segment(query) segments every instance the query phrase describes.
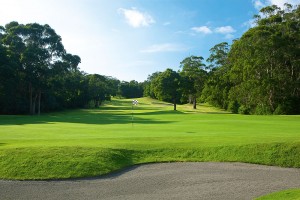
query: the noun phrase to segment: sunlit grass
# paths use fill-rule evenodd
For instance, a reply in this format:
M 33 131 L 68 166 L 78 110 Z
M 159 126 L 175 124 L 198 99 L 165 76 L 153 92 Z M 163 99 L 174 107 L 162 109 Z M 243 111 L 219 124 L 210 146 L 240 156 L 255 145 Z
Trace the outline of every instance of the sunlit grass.
M 234 115 L 207 105 L 200 105 L 197 110 L 193 110 L 191 105 L 178 105 L 178 111 L 173 111 L 173 105 L 148 98 L 139 99 L 139 105 L 132 108 L 131 100 L 124 99 L 120 100 L 116 99 L 107 103 L 99 109 L 81 110 L 76 110 L 46 114 L 39 116 L 0 116 L 0 178 L 9 179 L 40 179 L 97 176 L 134 164 L 149 162 L 187 161 L 235 161 L 292 167 L 300 167 L 300 160 L 299 156 L 300 150 L 300 116 L 256 116 Z
M 278 192 L 273 193 L 256 199 L 257 200 L 300 200 L 300 189 L 289 189 L 291 190 L 286 190 Z

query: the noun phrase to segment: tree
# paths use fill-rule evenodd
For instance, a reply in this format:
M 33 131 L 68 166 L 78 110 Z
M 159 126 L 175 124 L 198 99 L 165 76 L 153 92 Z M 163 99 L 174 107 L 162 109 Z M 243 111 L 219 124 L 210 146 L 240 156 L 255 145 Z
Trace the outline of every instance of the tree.
M 207 61 L 209 65 L 208 69 L 210 70 L 208 76 L 208 78 L 205 84 L 204 88 L 202 92 L 201 99 L 215 106 L 227 109 L 228 104 L 227 101 L 228 96 L 228 92 L 231 87 L 228 77 L 229 66 L 228 59 L 228 55 L 230 48 L 227 42 L 223 42 L 216 45 L 210 49 L 210 55 Z
M 199 56 L 191 56 L 186 58 L 181 62 L 180 68 L 181 66 L 182 70 L 180 74 L 183 78 L 183 86 L 182 84 L 183 92 L 184 94 L 189 96 L 191 100 L 193 103 L 193 108 L 196 109 L 196 101 L 197 97 L 201 95 L 201 92 L 203 88 L 205 81 L 207 77 L 207 72 L 204 70 L 205 64 L 202 63 L 203 57 Z
M 104 100 L 105 100 L 111 95 L 108 88 L 109 88 L 108 82 L 106 77 L 96 74 L 92 74 L 94 75 L 87 75 L 88 83 L 88 87 L 89 99 L 93 101 L 95 107 L 99 107 Z
M 143 88 L 142 84 L 138 82 L 133 80 L 129 82 L 124 81 L 120 83 L 119 88 L 119 93 L 122 97 L 129 98 L 138 98 L 143 96 Z
M 51 66 L 55 61 L 60 59 L 64 55 L 65 51 L 61 42 L 61 39 L 49 25 L 40 25 L 36 23 L 24 25 L 20 24 L 16 22 L 12 22 L 6 26 L 6 32 L 3 38 L 4 44 L 8 46 L 9 50 L 13 51 L 16 50 L 16 56 L 17 56 L 21 66 L 25 81 L 28 85 L 29 101 L 30 114 L 35 114 L 36 106 L 38 110 L 38 114 L 40 114 L 40 110 L 41 100 L 42 91 L 45 90 L 47 84 L 46 84 Z
M 234 86 L 229 90 L 229 101 L 238 101 L 238 104 L 250 110 L 250 112 L 258 114 L 284 113 L 286 114 L 299 113 L 300 101 L 300 88 L 299 84 L 300 76 L 300 64 L 299 60 L 300 56 L 299 51 L 300 36 L 299 32 L 300 8 L 299 6 L 294 9 L 287 5 L 287 10 L 282 10 L 276 6 L 269 6 L 261 9 L 261 14 L 256 16 L 257 26 L 249 30 L 238 40 L 234 42 L 228 57 L 230 64 L 230 80 Z
M 2 112 L 13 113 L 24 113 L 24 107 L 28 109 L 30 114 L 40 113 L 42 106 L 46 111 L 50 108 L 56 108 L 61 106 L 54 106 L 52 102 L 59 102 L 53 99 L 59 99 L 61 96 L 56 96 L 57 91 L 62 91 L 64 87 L 65 79 L 71 73 L 78 73 L 78 68 L 77 67 L 80 62 L 80 57 L 78 56 L 66 53 L 61 41 L 61 39 L 49 25 L 42 25 L 35 23 L 23 25 L 16 22 L 11 22 L 4 27 L 0 27 L 0 45 L 5 48 L 4 52 L 7 59 L 6 64 L 2 66 L 1 70 L 4 70 L 7 76 L 3 81 L 7 85 L 12 79 L 15 84 L 10 84 L 11 86 L 6 85 L 5 89 L 10 88 L 10 90 L 5 92 L 4 96 L 9 97 L 10 101 L 6 103 L 5 108 Z M 49 102 L 52 105 L 44 105 Z M 54 85 L 63 86 L 59 88 Z M 29 106 L 24 106 L 26 102 Z M 59 101 L 62 103 L 65 101 L 61 100 Z M 60 98 L 64 100 L 67 98 Z
M 155 72 L 148 76 L 147 80 L 144 83 L 144 94 L 142 95 L 153 98 L 158 98 L 155 95 L 155 86 L 156 88 L 155 80 L 161 72 Z
M 169 102 L 173 102 L 174 108 L 174 110 L 176 110 L 176 106 L 179 101 L 181 96 L 180 87 L 180 82 L 181 78 L 179 74 L 171 69 L 168 69 L 163 72 L 158 74 L 158 75 L 154 80 L 155 87 L 155 91 L 154 92 L 156 97 L 160 100 Z

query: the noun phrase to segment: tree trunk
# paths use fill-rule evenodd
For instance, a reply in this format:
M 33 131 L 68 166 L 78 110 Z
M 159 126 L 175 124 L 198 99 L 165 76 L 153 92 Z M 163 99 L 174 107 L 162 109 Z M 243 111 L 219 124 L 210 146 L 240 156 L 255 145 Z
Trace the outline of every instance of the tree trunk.
M 38 95 L 38 115 L 40 115 L 41 99 L 41 90 L 39 90 Z
M 176 99 L 174 99 L 174 109 L 176 112 Z
M 189 104 L 192 104 L 193 102 L 193 96 L 191 95 L 189 95 Z
M 273 98 L 274 92 L 273 91 L 275 90 L 271 89 L 270 91 L 269 98 L 269 104 L 272 112 L 274 112 L 275 108 L 274 110 Z
M 32 89 L 32 85 L 30 82 L 29 87 L 29 114 L 33 115 L 31 114 L 33 114 L 32 111 L 33 110 L 32 105 L 33 104 L 32 99 L 33 92 Z
M 193 109 L 196 109 L 196 97 L 194 97 L 193 100 Z
M 32 115 L 34 115 L 36 110 L 36 102 L 37 96 L 36 94 L 33 100 L 32 107 Z

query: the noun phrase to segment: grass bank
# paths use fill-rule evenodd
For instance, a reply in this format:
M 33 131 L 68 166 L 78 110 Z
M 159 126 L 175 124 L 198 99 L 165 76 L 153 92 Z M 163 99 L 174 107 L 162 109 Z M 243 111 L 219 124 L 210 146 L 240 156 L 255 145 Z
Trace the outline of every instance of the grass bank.
M 300 200 L 300 189 L 289 189 L 291 190 L 286 190 L 278 192 L 273 193 L 256 199 L 257 200 L 284 200 L 282 199 L 287 200 Z
M 178 106 L 178 111 L 172 111 L 172 105 L 146 98 L 139 99 L 140 104 L 132 111 L 131 100 L 114 100 L 99 109 L 79 110 L 47 114 L 40 116 L 0 116 L 0 179 L 49 179 L 87 177 L 102 175 L 131 165 L 152 162 L 195 161 L 219 161 L 242 162 L 289 167 L 300 167 L 300 138 L 300 116 L 254 116 L 234 115 L 214 108 L 207 105 L 200 105 L 197 110 L 193 110 L 191 105 Z

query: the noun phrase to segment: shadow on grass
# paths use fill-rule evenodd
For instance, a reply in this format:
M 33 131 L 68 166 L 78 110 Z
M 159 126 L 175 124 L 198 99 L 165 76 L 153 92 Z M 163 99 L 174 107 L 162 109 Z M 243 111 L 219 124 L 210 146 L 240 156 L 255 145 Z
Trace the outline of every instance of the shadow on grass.
M 119 124 L 132 124 L 132 115 L 128 112 L 124 113 L 120 112 L 110 113 L 110 111 L 105 112 L 101 112 L 101 110 L 82 110 L 78 111 L 77 112 L 73 111 L 69 112 L 53 114 L 49 114 L 38 116 L 0 116 L 0 125 L 15 125 L 36 124 L 40 124 L 63 123 L 75 123 L 100 125 Z M 176 121 L 170 121 L 151 119 L 145 119 L 140 115 L 154 115 L 165 114 L 170 113 L 167 111 L 160 111 L 156 112 L 152 112 L 134 113 L 133 118 L 134 116 L 134 124 L 164 124 L 173 123 Z
M 162 111 L 146 112 L 135 113 L 134 115 L 162 115 L 173 114 L 171 115 L 176 114 L 177 116 L 177 114 L 181 115 L 182 114 L 188 114 L 181 111 L 167 110 L 162 110 Z

